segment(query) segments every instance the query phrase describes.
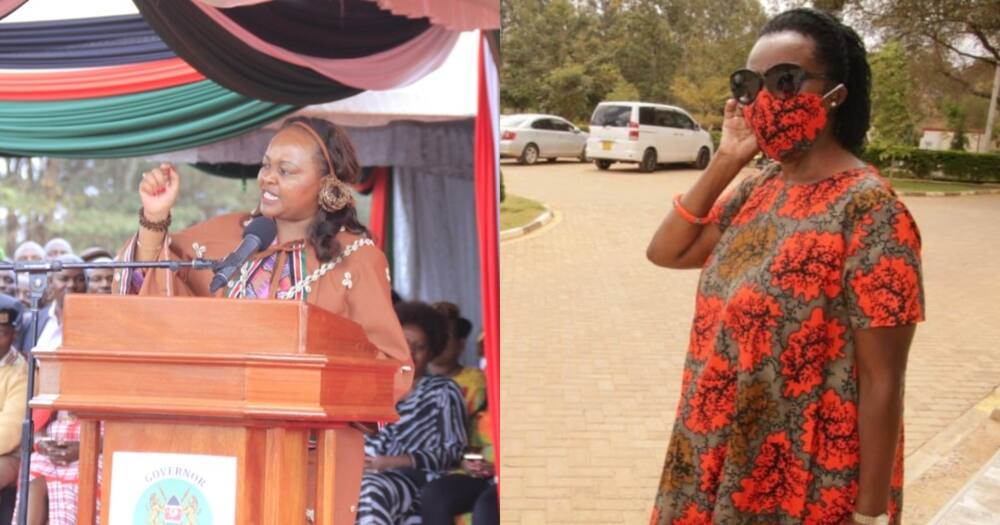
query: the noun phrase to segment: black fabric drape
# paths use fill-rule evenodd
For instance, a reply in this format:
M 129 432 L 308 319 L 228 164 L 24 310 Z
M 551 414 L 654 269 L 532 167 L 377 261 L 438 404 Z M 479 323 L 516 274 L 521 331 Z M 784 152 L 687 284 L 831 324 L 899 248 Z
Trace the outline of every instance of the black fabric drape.
M 133 0 L 147 22 L 173 51 L 207 77 L 229 89 L 248 97 L 284 104 L 305 105 L 327 102 L 349 97 L 362 91 L 334 81 L 309 69 L 290 64 L 259 52 L 236 38 L 202 13 L 190 0 Z M 280 20 L 271 20 L 276 24 L 280 24 Z
M 0 69 L 52 69 L 107 66 L 144 62 L 154 60 L 174 58 L 175 54 L 138 14 L 95 18 L 0 24 Z
M 293 52 L 312 56 L 328 58 L 354 58 L 363 57 L 397 47 L 422 33 L 431 26 L 427 18 L 411 19 L 380 9 L 376 3 L 368 0 L 299 0 L 291 1 L 285 0 L 219 10 L 224 14 L 255 35 L 268 42 Z
M 260 164 L 252 165 L 231 162 L 219 163 L 198 162 L 189 164 L 193 167 L 207 174 L 229 178 L 243 179 L 245 184 L 248 179 L 254 179 L 258 176 L 261 166 Z

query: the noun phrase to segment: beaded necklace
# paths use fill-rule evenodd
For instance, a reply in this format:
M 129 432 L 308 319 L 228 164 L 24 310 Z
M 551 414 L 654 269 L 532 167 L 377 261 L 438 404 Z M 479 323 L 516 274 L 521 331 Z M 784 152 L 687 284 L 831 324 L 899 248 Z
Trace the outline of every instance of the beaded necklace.
M 364 246 L 375 246 L 374 240 L 367 238 L 360 238 L 350 244 L 333 260 L 323 264 L 307 277 L 298 282 L 287 291 L 277 293 L 276 298 L 286 300 L 295 298 L 300 294 L 309 294 L 312 290 L 311 285 L 331 271 L 345 259 L 360 249 Z M 233 288 L 230 297 L 239 298 L 245 298 L 247 284 L 252 273 L 259 265 L 254 261 L 248 261 L 243 264 L 240 277 Z M 281 271 L 275 267 L 274 271 Z

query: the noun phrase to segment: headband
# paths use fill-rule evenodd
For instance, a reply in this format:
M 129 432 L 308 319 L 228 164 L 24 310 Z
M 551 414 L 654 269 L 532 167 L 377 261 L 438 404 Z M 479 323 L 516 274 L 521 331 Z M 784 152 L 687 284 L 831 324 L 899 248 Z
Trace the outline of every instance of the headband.
M 314 140 L 318 145 L 326 162 L 330 174 L 336 177 L 336 174 L 333 168 L 328 150 L 325 143 L 314 129 L 306 123 L 299 121 L 291 122 L 291 125 L 295 126 L 307 132 Z

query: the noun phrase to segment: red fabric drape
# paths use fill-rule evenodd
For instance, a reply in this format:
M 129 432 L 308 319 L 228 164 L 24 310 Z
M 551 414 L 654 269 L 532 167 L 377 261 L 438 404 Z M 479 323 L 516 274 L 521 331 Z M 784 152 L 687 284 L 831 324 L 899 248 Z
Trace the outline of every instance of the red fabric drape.
M 479 69 L 478 107 L 475 128 L 475 188 L 477 225 L 479 244 L 483 321 L 484 329 L 484 352 L 487 362 L 486 372 L 489 408 L 493 416 L 494 448 L 498 477 L 500 466 L 500 409 L 499 310 L 498 201 L 497 156 L 495 130 L 495 121 L 498 117 L 493 112 L 490 93 L 496 94 L 497 86 L 490 80 L 495 78 L 495 65 L 488 56 L 489 52 L 487 39 L 483 35 L 480 40 Z M 493 75 L 488 74 L 488 68 L 493 68 Z
M 135 64 L 37 73 L 9 72 L 0 73 L 0 100 L 13 101 L 29 101 L 62 100 L 106 97 L 143 92 L 172 87 L 204 80 L 204 76 L 179 57 Z
M 389 171 L 387 167 L 379 167 L 373 169 L 371 174 L 373 186 L 370 210 L 369 229 L 373 237 L 378 248 L 384 250 L 385 246 L 385 234 L 387 199 L 387 187 Z

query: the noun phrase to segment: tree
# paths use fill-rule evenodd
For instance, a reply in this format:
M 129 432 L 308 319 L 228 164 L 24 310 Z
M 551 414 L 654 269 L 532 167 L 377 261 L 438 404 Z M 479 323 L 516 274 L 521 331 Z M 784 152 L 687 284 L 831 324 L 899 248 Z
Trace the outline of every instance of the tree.
M 711 114 L 721 121 L 721 108 L 728 93 L 728 75 L 743 63 L 765 16 L 758 0 L 502 0 L 501 104 L 504 112 L 550 111 L 575 120 L 586 119 L 599 102 L 609 99 L 680 103 L 697 114 Z
M 964 107 L 959 104 L 952 102 L 946 103 L 946 116 L 949 128 L 953 134 L 950 146 L 951 150 L 964 150 L 968 144 L 968 138 L 966 135 L 966 113 Z
M 43 243 L 55 236 L 65 237 L 78 251 L 94 245 L 116 250 L 136 231 L 139 202 L 137 191 L 142 172 L 153 168 L 157 163 L 140 159 L 99 159 L 2 158 L 0 163 L 0 222 L 6 233 L 5 251 L 11 255 L 19 243 L 28 239 Z M 240 181 L 207 175 L 187 165 L 178 165 L 183 180 L 182 194 L 173 211 L 173 229 L 179 229 L 224 212 L 251 210 L 259 194 Z
M 969 92 L 987 100 L 990 96 L 989 87 L 975 84 L 956 74 L 951 65 L 978 62 L 986 65 L 992 70 L 1000 60 L 1000 11 L 995 0 L 852 0 L 848 3 L 858 21 L 866 21 L 867 25 L 886 39 L 895 39 L 917 47 L 932 47 L 944 56 L 939 62 L 938 74 L 946 76 L 959 83 Z
M 638 89 L 623 78 L 616 82 L 613 89 L 606 94 L 605 98 L 609 100 L 622 101 L 628 101 L 637 100 L 640 98 Z
M 723 107 L 726 99 L 730 97 L 729 77 L 732 72 L 742 67 L 756 39 L 758 31 L 765 21 L 764 13 L 759 3 L 753 0 L 737 0 L 726 2 L 715 0 L 688 0 L 685 25 L 687 36 L 683 60 L 671 87 L 675 101 L 693 114 L 706 127 L 721 126 Z
M 679 29 L 680 7 L 668 2 L 658 2 L 654 0 L 634 0 L 629 9 L 620 15 L 619 24 L 620 38 L 617 43 L 616 61 L 623 77 L 637 88 L 641 99 L 650 102 L 665 102 L 669 100 L 671 81 L 684 53 L 681 46 L 682 38 Z
M 909 66 L 905 51 L 898 41 L 890 41 L 869 58 L 872 71 L 872 142 L 881 145 L 913 145 L 915 137 L 914 124 L 918 119 L 913 113 L 913 100 L 912 89 L 914 83 L 909 71 Z
M 541 108 L 547 112 L 559 115 L 574 121 L 584 119 L 588 116 L 585 112 L 590 84 L 589 78 L 584 74 L 584 67 L 577 65 L 563 66 L 552 71 L 545 79 L 546 95 Z

